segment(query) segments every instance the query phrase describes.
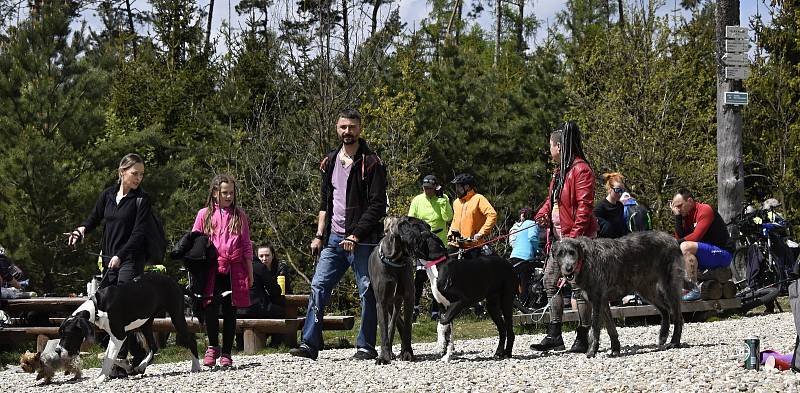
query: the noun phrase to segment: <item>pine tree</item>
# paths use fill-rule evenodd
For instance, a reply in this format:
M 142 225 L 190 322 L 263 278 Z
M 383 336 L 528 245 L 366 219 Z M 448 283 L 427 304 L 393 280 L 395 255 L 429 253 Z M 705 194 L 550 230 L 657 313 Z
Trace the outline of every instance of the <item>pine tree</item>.
M 98 158 L 94 147 L 103 132 L 103 109 L 97 105 L 108 91 L 108 73 L 94 67 L 85 58 L 86 51 L 84 31 L 70 31 L 72 10 L 60 7 L 58 3 L 47 3 L 35 14 L 9 30 L 7 46 L 0 51 L 0 138 L 4 141 L 0 146 L 0 241 L 32 279 L 35 289 L 47 292 L 60 291 L 88 280 L 93 265 L 84 253 L 72 253 L 67 249 L 62 233 L 75 227 L 93 203 L 103 184 L 98 179 L 108 178 L 97 167 Z

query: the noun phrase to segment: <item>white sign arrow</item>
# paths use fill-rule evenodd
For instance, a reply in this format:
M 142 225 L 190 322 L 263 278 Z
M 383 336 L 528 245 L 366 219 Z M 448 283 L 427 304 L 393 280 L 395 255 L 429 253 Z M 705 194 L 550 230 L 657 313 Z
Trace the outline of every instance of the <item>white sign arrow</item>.
M 725 65 L 732 66 L 749 66 L 750 64 L 748 57 L 745 53 L 727 53 L 723 55 L 722 59 Z
M 725 52 L 734 52 L 739 53 L 748 51 L 750 47 L 749 42 L 742 40 L 725 40 Z
M 749 39 L 748 30 L 747 28 L 739 26 L 726 26 L 726 33 L 725 37 L 733 39 Z
M 749 67 L 725 67 L 725 78 L 733 80 L 743 80 L 748 78 L 750 73 Z

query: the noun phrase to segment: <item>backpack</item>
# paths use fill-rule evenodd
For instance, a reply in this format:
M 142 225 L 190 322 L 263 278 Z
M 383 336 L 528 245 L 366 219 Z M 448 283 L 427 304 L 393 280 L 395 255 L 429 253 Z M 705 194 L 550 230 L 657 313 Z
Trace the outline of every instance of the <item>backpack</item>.
M 627 214 L 627 225 L 629 232 L 647 231 L 652 229 L 651 217 L 647 208 L 638 204 L 626 206 Z
M 168 243 L 164 229 L 163 221 L 159 218 L 151 206 L 151 216 L 148 225 L 149 227 L 146 232 L 145 243 L 145 262 L 148 264 L 158 264 L 164 261 Z M 140 208 L 143 197 L 136 198 L 137 209 Z

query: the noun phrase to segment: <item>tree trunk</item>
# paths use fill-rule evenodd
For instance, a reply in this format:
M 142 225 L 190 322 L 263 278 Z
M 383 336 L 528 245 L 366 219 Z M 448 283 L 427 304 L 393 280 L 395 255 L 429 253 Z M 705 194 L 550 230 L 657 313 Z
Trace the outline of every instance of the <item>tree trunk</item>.
M 209 7 L 206 32 L 205 41 L 205 53 L 208 54 L 210 53 L 210 40 L 213 14 L 214 0 L 210 0 Z
M 382 0 L 374 0 L 373 8 L 372 12 L 371 31 L 370 37 L 374 36 L 376 32 L 377 28 L 377 23 L 378 13 L 380 8 L 382 4 Z
M 349 60 L 350 46 L 349 38 L 348 1 L 346 0 L 341 0 L 342 10 L 343 41 L 344 61 L 344 71 L 345 77 L 349 76 L 350 58 Z
M 730 222 L 739 212 L 744 196 L 744 177 L 742 151 L 742 120 L 741 107 L 723 105 L 725 91 L 742 91 L 742 81 L 725 80 L 725 67 L 722 61 L 722 57 L 725 52 L 725 31 L 727 25 L 739 25 L 740 14 L 739 7 L 739 0 L 718 0 L 716 10 L 717 77 L 717 156 L 718 210 L 725 222 Z
M 132 11 L 131 4 L 131 0 L 126 0 L 125 2 L 126 6 L 126 10 L 128 22 L 129 31 L 132 37 L 132 44 L 133 56 L 136 60 L 138 49 L 137 40 L 137 36 L 135 30 Z
M 624 29 L 624 15 L 623 0 L 619 0 L 617 1 L 618 5 L 618 12 L 619 16 L 618 25 L 620 29 Z
M 524 54 L 524 52 L 527 48 L 524 39 L 524 10 L 525 0 L 518 0 L 517 6 L 518 4 L 519 16 L 517 22 L 517 50 L 520 55 Z
M 498 63 L 500 54 L 501 36 L 501 23 L 502 13 L 501 0 L 495 0 L 495 14 L 496 18 L 495 23 L 495 44 L 493 62 L 493 67 L 497 68 L 496 67 Z

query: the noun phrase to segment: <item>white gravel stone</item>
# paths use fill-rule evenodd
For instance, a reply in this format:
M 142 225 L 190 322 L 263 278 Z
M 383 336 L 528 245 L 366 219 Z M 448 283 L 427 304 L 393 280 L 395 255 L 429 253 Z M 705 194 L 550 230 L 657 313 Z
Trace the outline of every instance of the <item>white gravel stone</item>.
M 351 361 L 354 349 L 322 351 L 317 362 L 282 354 L 255 356 L 234 356 L 235 370 L 191 373 L 189 361 L 149 366 L 146 375 L 120 380 L 112 380 L 98 387 L 91 382 L 100 369 L 84 369 L 85 378 L 79 381 L 69 381 L 59 374 L 51 385 L 40 386 L 32 374 L 23 374 L 16 366 L 0 372 L 0 386 L 7 392 L 51 392 L 78 391 L 82 393 L 98 391 L 119 392 L 210 392 L 214 391 L 237 392 L 383 392 L 387 391 L 408 392 L 430 391 L 455 392 L 700 392 L 752 391 L 757 392 L 800 392 L 800 376 L 791 372 L 743 370 L 738 364 L 745 338 L 753 334 L 761 337 L 761 349 L 773 349 L 783 353 L 791 351 L 795 341 L 795 331 L 790 313 L 783 313 L 714 322 L 685 324 L 682 348 L 665 351 L 656 350 L 657 326 L 619 328 L 623 356 L 616 358 L 608 357 L 609 343 L 605 330 L 601 336 L 601 351 L 596 359 L 587 359 L 581 354 L 532 352 L 529 345 L 542 339 L 542 334 L 517 336 L 513 360 L 497 361 L 491 359 L 497 342 L 495 338 L 456 341 L 457 358 L 449 363 L 442 363 L 434 353 L 435 343 L 421 343 L 412 345 L 418 360 L 412 363 L 396 361 L 386 366 L 377 366 L 371 361 Z M 565 333 L 564 338 L 569 346 L 574 339 L 574 333 Z

